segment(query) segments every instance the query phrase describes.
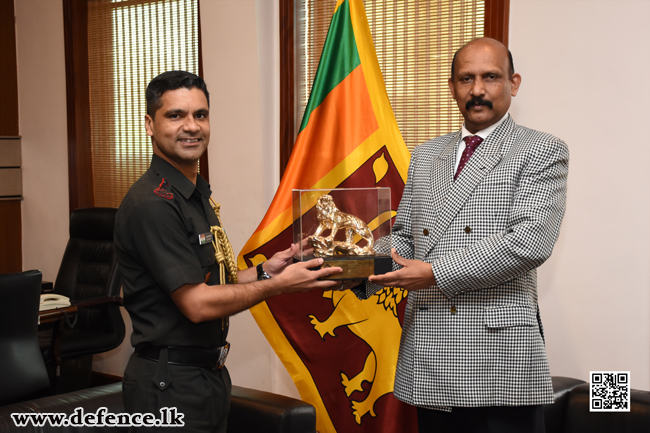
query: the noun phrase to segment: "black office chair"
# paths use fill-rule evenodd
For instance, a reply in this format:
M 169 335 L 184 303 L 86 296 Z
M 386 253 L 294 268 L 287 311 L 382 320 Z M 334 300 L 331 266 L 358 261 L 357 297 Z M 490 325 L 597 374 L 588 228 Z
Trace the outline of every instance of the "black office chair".
M 88 361 L 84 363 L 88 380 L 82 387 L 89 386 L 90 369 L 92 362 L 92 355 L 112 350 L 121 344 L 125 335 L 125 326 L 120 310 L 122 303 L 120 296 L 121 278 L 117 263 L 115 246 L 113 240 L 114 223 L 117 208 L 88 208 L 73 211 L 70 218 L 70 236 L 52 292 L 69 297 L 72 305 L 78 307 L 76 315 L 67 319 L 64 324 L 58 324 L 53 331 L 41 331 L 41 349 L 47 364 L 59 367 L 65 361 L 85 357 Z M 65 387 L 65 392 L 80 387 Z
M 37 329 L 42 275 L 40 270 L 25 271 L 27 272 L 0 275 L 0 343 L 0 405 L 18 401 L 23 398 L 30 398 L 40 391 L 46 389 L 49 385 L 47 370 L 39 349 Z

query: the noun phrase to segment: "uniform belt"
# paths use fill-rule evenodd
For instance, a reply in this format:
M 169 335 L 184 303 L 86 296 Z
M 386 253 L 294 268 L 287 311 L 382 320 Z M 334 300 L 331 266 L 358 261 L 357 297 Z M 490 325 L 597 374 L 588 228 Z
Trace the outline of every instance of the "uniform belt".
M 230 343 L 226 342 L 224 346 L 210 349 L 204 348 L 193 348 L 173 346 L 167 346 L 168 356 L 168 364 L 182 365 L 206 368 L 215 370 L 220 369 L 225 365 L 226 360 L 230 347 Z M 135 351 L 138 356 L 142 358 L 154 361 L 158 361 L 160 357 L 161 346 L 147 346 L 145 347 L 136 347 Z

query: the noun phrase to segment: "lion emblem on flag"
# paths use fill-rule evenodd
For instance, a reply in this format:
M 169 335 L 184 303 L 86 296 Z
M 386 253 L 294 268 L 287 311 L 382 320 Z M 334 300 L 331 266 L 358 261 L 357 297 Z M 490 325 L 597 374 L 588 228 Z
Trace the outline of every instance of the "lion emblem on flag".
M 359 300 L 352 291 L 327 291 L 323 293 L 323 298 L 331 298 L 334 308 L 329 317 L 322 321 L 313 315 L 309 315 L 310 322 L 323 340 L 327 334 L 336 338 L 335 329 L 344 325 L 355 335 L 365 341 L 372 348 L 365 360 L 363 368 L 360 372 L 341 372 L 341 384 L 346 395 L 349 399 L 355 391 L 363 391 L 362 384 L 366 380 L 371 386 L 370 391 L 365 399 L 361 401 L 351 400 L 352 413 L 357 424 L 361 424 L 362 418 L 368 413 L 375 418 L 374 404 L 380 397 L 393 391 L 393 386 L 398 345 L 402 330 L 398 317 L 397 305 L 406 298 L 408 292 L 403 289 L 390 287 L 381 289 L 372 297 L 364 301 Z

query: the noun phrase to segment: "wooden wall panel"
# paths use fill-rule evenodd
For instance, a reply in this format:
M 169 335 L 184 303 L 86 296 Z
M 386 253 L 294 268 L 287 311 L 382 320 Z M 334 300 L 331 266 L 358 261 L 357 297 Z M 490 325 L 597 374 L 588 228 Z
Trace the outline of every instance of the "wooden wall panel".
M 70 212 L 79 208 L 93 207 L 94 203 L 92 168 L 89 89 L 88 70 L 87 19 L 87 5 L 86 0 L 63 0 L 67 99 L 68 139 L 69 203 Z
M 0 273 L 13 273 L 22 271 L 22 234 L 21 211 L 21 200 L 7 200 L 5 201 L 0 201 Z
M 2 87 L 0 94 L 0 137 L 19 137 L 19 122 L 16 45 L 14 0 L 0 0 L 0 80 Z M 12 199 L 0 201 L 0 273 L 22 272 L 22 256 L 21 199 Z
M 294 112 L 295 108 L 294 101 L 294 95 L 295 91 L 294 82 L 294 4 L 293 0 L 280 0 L 280 8 L 279 12 L 280 18 L 280 102 L 280 178 L 282 178 L 293 148 L 295 137 Z
M 14 6 L 14 0 L 0 0 L 0 81 L 2 84 L 2 92 L 0 92 L 0 136 L 19 136 L 17 72 Z
M 507 47 L 508 46 L 509 24 L 509 8 L 510 0 L 485 0 L 485 20 L 484 35 L 500 41 Z

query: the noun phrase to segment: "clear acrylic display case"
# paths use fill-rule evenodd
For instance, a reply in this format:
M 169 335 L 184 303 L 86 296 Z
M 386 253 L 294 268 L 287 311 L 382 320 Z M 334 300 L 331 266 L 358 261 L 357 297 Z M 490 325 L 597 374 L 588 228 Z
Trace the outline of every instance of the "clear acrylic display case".
M 293 242 L 299 244 L 300 248 L 294 259 L 301 261 L 310 260 L 317 256 L 322 257 L 325 261 L 324 266 L 335 266 L 344 268 L 344 273 L 335 275 L 331 279 L 363 279 L 373 274 L 380 274 L 388 272 L 392 269 L 392 260 L 389 255 L 373 252 L 375 243 L 380 239 L 390 245 L 391 227 L 391 201 L 390 188 L 340 188 L 336 189 L 315 189 L 293 190 Z

